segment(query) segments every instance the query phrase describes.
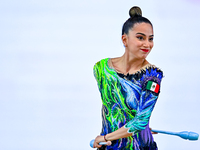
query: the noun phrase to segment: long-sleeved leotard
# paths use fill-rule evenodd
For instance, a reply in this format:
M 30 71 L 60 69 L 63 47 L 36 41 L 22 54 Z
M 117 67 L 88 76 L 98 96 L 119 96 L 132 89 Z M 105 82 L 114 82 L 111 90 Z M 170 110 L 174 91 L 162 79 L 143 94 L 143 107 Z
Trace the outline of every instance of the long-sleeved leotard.
M 103 105 L 102 106 L 102 129 L 101 136 L 115 131 L 125 125 L 125 128 L 128 128 L 128 132 L 133 134 L 132 136 L 112 141 L 112 145 L 105 148 L 108 150 L 140 150 L 144 149 L 151 150 L 156 150 L 157 148 L 148 125 L 150 117 L 158 97 L 160 90 L 160 83 L 163 76 L 163 72 L 153 65 L 149 65 L 137 72 L 137 73 L 125 76 L 125 75 L 116 72 L 114 68 L 110 67 L 108 63 L 111 59 L 107 58 L 96 63 L 94 67 L 94 75 L 97 81 Z

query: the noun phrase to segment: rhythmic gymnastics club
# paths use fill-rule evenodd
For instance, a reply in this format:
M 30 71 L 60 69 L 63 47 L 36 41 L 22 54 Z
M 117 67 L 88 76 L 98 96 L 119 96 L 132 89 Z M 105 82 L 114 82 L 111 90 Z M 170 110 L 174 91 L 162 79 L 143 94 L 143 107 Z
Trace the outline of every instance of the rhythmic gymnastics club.
M 198 133 L 185 131 L 180 132 L 176 132 L 164 131 L 151 129 L 152 132 L 154 132 L 166 134 L 171 135 L 175 135 L 187 140 L 187 139 L 190 140 L 198 140 L 199 135 Z M 100 142 L 99 145 L 111 145 L 111 141 L 107 141 L 109 142 Z M 94 140 L 95 139 L 91 140 L 90 145 L 93 149 Z
M 111 141 L 107 141 L 109 142 L 100 142 L 99 145 L 109 145 L 107 146 L 111 145 Z M 94 139 L 90 141 L 90 145 L 93 149 L 94 140 Z
M 179 132 L 170 132 L 168 131 L 154 130 L 153 129 L 150 131 L 154 132 L 166 134 L 171 135 L 175 135 L 187 140 L 187 139 L 190 140 L 198 140 L 199 134 L 198 133 L 185 131 Z

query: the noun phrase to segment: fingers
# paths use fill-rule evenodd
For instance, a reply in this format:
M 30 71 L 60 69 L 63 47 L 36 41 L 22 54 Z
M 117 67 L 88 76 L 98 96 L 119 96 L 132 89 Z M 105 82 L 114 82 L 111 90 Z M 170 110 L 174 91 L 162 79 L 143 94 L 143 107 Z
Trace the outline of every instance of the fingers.
M 102 145 L 97 144 L 99 143 L 94 143 L 93 146 L 93 148 L 100 148 Z
M 152 134 L 158 134 L 158 132 L 155 132 L 151 131 Z M 149 129 L 152 130 L 152 128 Z
M 158 132 L 153 132 L 151 131 L 152 134 L 158 134 Z
M 104 146 L 104 144 L 108 146 L 109 146 L 113 143 L 110 141 L 105 142 L 107 141 L 105 141 L 104 136 L 97 136 L 94 141 L 93 146 L 93 148 L 98 148 L 102 147 L 103 144 Z M 101 145 L 99 144 L 100 142 L 101 144 Z M 102 142 L 104 143 L 101 143 Z
M 93 146 L 95 148 L 99 148 L 103 145 L 99 145 L 99 140 L 98 140 L 100 136 L 97 136 L 95 139 Z
M 98 143 L 94 143 L 93 146 L 93 148 L 99 148 L 103 146 Z M 106 147 L 107 146 L 109 146 L 113 143 L 110 141 L 109 141 L 105 142 Z M 103 143 L 103 145 L 104 145 L 104 144 Z

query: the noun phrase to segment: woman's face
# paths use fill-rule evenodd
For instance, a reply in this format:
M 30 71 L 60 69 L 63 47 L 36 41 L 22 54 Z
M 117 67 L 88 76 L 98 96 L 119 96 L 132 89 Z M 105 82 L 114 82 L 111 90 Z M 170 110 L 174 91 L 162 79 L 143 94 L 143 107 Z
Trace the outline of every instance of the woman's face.
M 145 59 L 150 52 L 153 47 L 153 30 L 151 25 L 147 23 L 136 23 L 133 28 L 129 30 L 129 31 L 128 35 L 124 34 L 122 37 L 122 40 L 129 54 L 134 56 L 135 58 L 140 59 Z

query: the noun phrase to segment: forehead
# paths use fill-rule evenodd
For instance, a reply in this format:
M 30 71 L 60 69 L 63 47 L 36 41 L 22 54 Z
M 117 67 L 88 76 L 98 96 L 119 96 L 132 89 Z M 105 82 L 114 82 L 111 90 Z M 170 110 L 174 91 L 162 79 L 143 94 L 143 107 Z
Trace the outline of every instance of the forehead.
M 148 23 L 138 23 L 134 25 L 133 28 L 128 32 L 139 33 L 137 32 L 141 33 L 144 33 L 146 35 L 153 35 L 153 30 L 152 26 Z

